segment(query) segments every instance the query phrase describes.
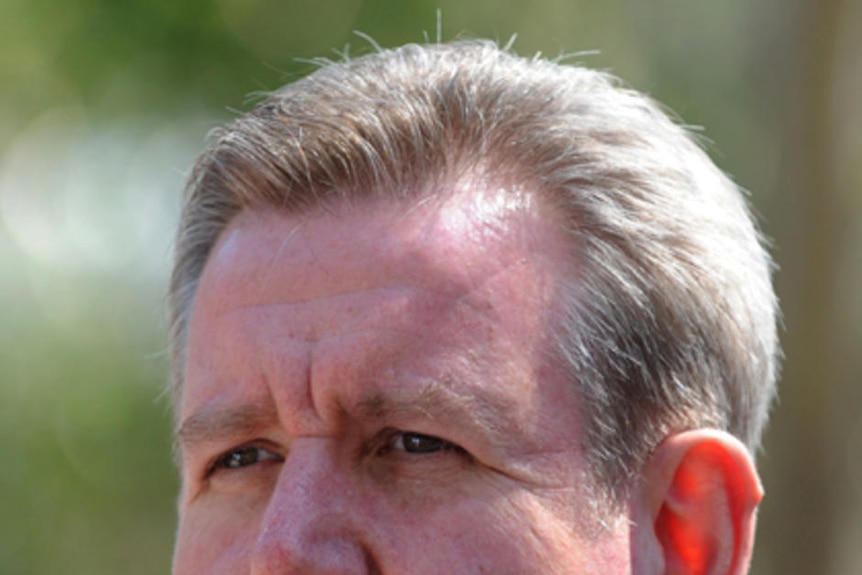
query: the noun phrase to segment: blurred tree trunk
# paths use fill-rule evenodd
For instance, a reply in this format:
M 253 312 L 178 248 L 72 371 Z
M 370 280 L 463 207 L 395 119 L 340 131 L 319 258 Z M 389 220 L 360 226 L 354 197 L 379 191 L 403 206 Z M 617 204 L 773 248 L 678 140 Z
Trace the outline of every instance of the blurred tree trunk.
M 761 516 L 764 537 L 755 562 L 755 575 L 793 575 L 836 574 L 834 558 L 840 525 L 837 520 L 848 486 L 841 481 L 846 453 L 842 439 L 842 427 L 849 426 L 851 410 L 841 408 L 841 400 L 851 388 L 846 369 L 842 369 L 842 349 L 846 349 L 842 304 L 835 296 L 841 268 L 846 259 L 843 253 L 850 215 L 842 204 L 834 168 L 835 136 L 832 130 L 838 32 L 847 7 L 845 0 L 802 0 L 796 4 L 795 31 L 784 57 L 787 61 L 786 105 L 781 114 L 782 172 L 774 209 L 780 271 L 776 281 L 785 315 L 784 345 L 787 358 L 779 402 L 768 437 L 765 464 L 767 496 Z M 771 10 L 794 6 L 776 1 Z

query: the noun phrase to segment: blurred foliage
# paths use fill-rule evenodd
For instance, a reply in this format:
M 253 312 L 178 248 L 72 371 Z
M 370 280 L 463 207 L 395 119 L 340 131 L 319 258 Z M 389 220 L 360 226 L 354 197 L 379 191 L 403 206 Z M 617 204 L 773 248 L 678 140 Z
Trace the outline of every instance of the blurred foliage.
M 782 401 L 769 432 L 761 465 L 769 494 L 762 512 L 754 575 L 862 573 L 862 444 L 860 364 L 862 214 L 862 78 L 857 57 L 862 51 L 862 3 L 845 0 L 735 0 L 685 3 L 668 0 L 477 0 L 470 2 L 450 0 L 0 0 L 0 428 L 5 448 L 0 474 L 0 571 L 7 573 L 168 573 L 174 526 L 175 473 L 171 465 L 170 408 L 161 396 L 167 367 L 163 352 L 162 298 L 183 176 L 210 129 L 248 107 L 259 92 L 275 88 L 313 68 L 304 59 L 367 52 L 372 46 L 356 29 L 384 46 L 438 38 L 437 9 L 442 10 L 442 38 L 479 35 L 505 42 L 517 32 L 516 50 L 524 54 L 577 54 L 569 60 L 611 70 L 669 106 L 689 124 L 708 126 L 703 138 L 715 160 L 749 190 L 767 232 L 778 240 L 778 288 L 785 305 L 787 362 Z

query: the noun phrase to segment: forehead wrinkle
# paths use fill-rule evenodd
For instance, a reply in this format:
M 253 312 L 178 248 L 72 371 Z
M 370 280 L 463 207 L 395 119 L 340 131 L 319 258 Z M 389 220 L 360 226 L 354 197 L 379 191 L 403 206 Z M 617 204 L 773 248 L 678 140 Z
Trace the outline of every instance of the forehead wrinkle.
M 419 292 L 435 296 L 444 295 L 441 291 L 405 283 L 402 285 L 380 286 L 371 286 L 353 289 L 345 289 L 308 297 L 299 298 L 282 301 L 277 301 L 237 305 L 230 313 L 246 310 L 253 310 L 271 307 L 290 306 L 320 303 L 325 304 L 343 298 L 350 298 L 356 295 L 369 294 L 377 292 L 385 294 L 391 292 Z
M 536 266 L 525 255 L 511 262 L 508 262 L 489 273 L 483 274 L 479 278 L 463 289 L 463 292 L 452 302 L 453 306 L 463 302 L 472 308 L 483 310 L 487 309 L 488 300 L 486 294 L 489 290 L 493 294 L 494 283 L 498 280 L 502 281 L 506 274 L 512 273 L 523 266 Z M 484 296 L 481 302 L 474 302 L 474 298 L 481 295 Z M 534 284 L 538 275 L 534 272 L 533 277 Z M 543 287 L 537 284 L 536 287 Z
M 271 279 L 276 274 L 278 263 L 291 240 L 300 230 L 303 222 L 299 222 L 291 228 L 288 232 L 284 233 L 274 254 L 266 270 L 258 287 L 258 291 L 261 295 L 268 286 Z M 312 252 L 313 259 L 317 259 L 314 253 Z
M 404 341 L 421 336 L 429 327 L 428 321 L 419 322 L 416 318 L 432 309 L 435 319 L 441 321 L 451 318 L 450 309 L 461 304 L 460 293 L 457 299 L 445 298 L 436 291 L 406 287 L 366 290 L 367 297 L 357 300 L 352 293 L 346 292 L 337 296 L 327 296 L 300 301 L 286 301 L 244 305 L 223 312 L 221 321 L 225 323 L 225 330 L 234 333 L 246 333 L 255 339 L 253 349 L 271 351 L 278 355 L 282 341 L 292 341 L 296 345 L 315 345 L 325 341 L 329 347 L 339 340 L 367 335 L 379 341 Z M 253 335 L 263 326 L 272 326 L 273 330 L 264 341 Z M 416 298 L 414 292 L 421 292 L 422 298 Z

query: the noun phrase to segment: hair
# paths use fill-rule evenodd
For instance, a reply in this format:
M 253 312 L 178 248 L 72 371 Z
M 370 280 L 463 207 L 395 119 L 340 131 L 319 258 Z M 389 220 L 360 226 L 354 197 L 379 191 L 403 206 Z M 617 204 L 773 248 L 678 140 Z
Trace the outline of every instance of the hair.
M 566 273 L 556 340 L 558 355 L 579 390 L 585 425 L 583 447 L 595 480 L 612 502 L 622 502 L 650 451 L 672 431 L 708 427 L 729 431 L 755 452 L 774 395 L 779 353 L 776 332 L 777 306 L 771 283 L 771 261 L 739 189 L 714 165 L 690 135 L 646 96 L 623 86 L 610 74 L 537 58 L 525 59 L 489 41 L 463 40 L 450 43 L 405 46 L 339 62 L 325 62 L 312 74 L 273 92 L 254 109 L 217 132 L 191 172 L 177 238 L 175 260 L 168 297 L 175 400 L 181 395 L 189 315 L 206 260 L 222 231 L 241 210 L 261 208 L 300 213 L 324 202 L 403 198 L 439 192 L 445 184 L 477 173 L 515 189 L 531 189 L 558 213 L 557 223 L 569 239 L 576 273 Z

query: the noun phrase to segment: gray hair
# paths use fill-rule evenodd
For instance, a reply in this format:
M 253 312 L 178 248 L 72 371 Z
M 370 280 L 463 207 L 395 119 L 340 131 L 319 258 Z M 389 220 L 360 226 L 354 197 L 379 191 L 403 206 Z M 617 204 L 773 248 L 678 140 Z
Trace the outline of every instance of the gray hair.
M 609 74 L 537 58 L 525 60 L 489 41 L 460 41 L 446 44 L 410 45 L 341 62 L 327 62 L 311 75 L 277 90 L 258 106 L 217 133 L 193 169 L 177 238 L 175 263 L 168 296 L 175 397 L 181 392 L 189 314 L 204 265 L 221 232 L 241 210 L 260 207 L 298 212 L 324 202 L 378 197 L 408 199 L 471 173 L 536 191 L 559 213 L 558 224 L 569 238 L 577 277 L 570 272 L 557 334 L 558 352 L 580 394 L 586 431 L 583 447 L 597 483 L 611 501 L 621 503 L 649 452 L 672 431 L 704 427 L 728 430 L 755 451 L 774 395 L 777 367 L 776 302 L 771 283 L 771 262 L 740 191 L 709 159 L 688 134 L 646 96 L 623 87 Z

